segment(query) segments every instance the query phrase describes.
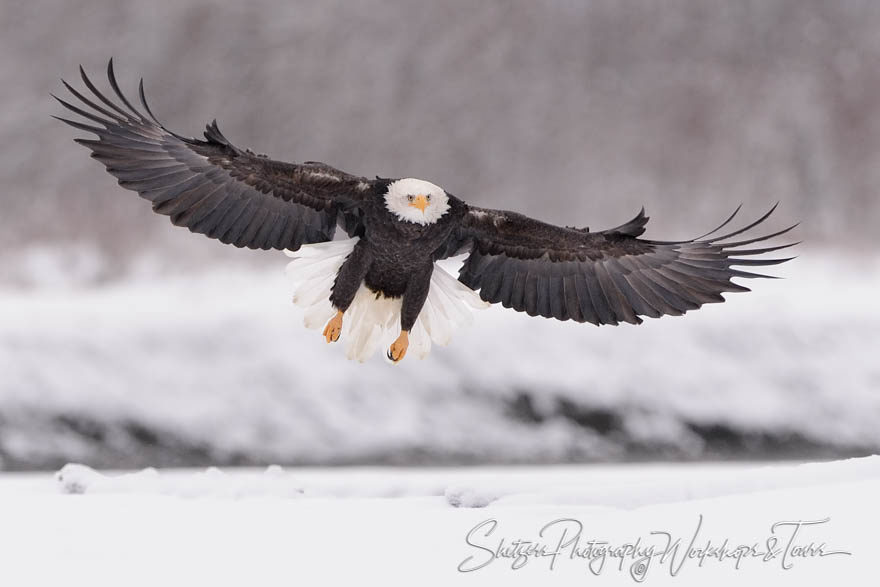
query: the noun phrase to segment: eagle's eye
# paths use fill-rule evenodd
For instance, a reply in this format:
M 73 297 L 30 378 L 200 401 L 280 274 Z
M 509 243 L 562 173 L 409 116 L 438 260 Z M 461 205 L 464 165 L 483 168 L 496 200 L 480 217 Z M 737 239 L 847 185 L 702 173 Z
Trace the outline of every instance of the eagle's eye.
M 430 194 L 425 196 L 426 200 L 426 201 L 430 202 L 431 198 Z
M 409 202 L 413 202 L 414 200 L 414 196 L 412 195 L 408 195 L 407 198 Z

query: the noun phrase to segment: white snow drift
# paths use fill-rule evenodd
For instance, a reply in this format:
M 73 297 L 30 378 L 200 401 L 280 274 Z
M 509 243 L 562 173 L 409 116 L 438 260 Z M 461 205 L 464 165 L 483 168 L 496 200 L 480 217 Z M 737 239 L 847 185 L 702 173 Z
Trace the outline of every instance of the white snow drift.
M 369 468 L 172 471 L 103 474 L 82 466 L 68 465 L 57 474 L 0 475 L 0 550 L 4 557 L 0 578 L 9 585 L 214 585 L 370 584 L 397 585 L 585 585 L 781 585 L 871 584 L 876 566 L 874 552 L 880 513 L 875 504 L 880 485 L 880 456 L 839 462 L 803 465 L 647 465 L 448 469 Z
M 394 368 L 377 359 L 361 364 L 346 360 L 343 351 L 302 326 L 303 314 L 290 302 L 292 290 L 281 272 L 214 271 L 193 276 L 129 281 L 101 286 L 0 290 L 0 453 L 8 466 L 59 465 L 71 460 L 102 466 L 235 462 L 413 462 L 429 459 L 529 462 L 592 458 L 614 459 L 631 454 L 632 446 L 657 447 L 661 455 L 696 457 L 705 454 L 706 430 L 718 429 L 743 445 L 733 450 L 748 451 L 752 439 L 794 437 L 833 450 L 880 448 L 880 361 L 880 315 L 875 311 L 880 282 L 877 258 L 849 260 L 803 250 L 800 258 L 775 270 L 785 280 L 752 282 L 754 293 L 728 295 L 728 301 L 684 316 L 645 321 L 642 326 L 596 327 L 530 317 L 496 307 L 476 313 L 474 324 L 422 361 L 406 359 Z

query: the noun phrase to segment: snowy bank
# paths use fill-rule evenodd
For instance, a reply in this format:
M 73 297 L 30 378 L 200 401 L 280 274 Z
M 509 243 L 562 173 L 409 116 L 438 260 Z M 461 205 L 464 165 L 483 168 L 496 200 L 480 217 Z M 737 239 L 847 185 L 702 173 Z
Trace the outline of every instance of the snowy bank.
M 597 327 L 532 318 L 496 307 L 477 313 L 474 326 L 458 333 L 449 347 L 435 348 L 425 361 L 407 360 L 395 367 L 378 360 L 362 364 L 347 361 L 342 350 L 301 325 L 302 314 L 292 305 L 280 255 L 278 271 L 212 271 L 188 277 L 140 279 L 94 287 L 0 289 L 0 465 L 9 468 L 57 467 L 70 460 L 105 467 L 247 464 L 550 462 L 644 458 L 790 457 L 870 454 L 880 449 L 880 315 L 873 309 L 880 286 L 880 259 L 848 261 L 808 250 L 776 271 L 785 280 L 750 282 L 754 293 L 728 295 L 728 301 L 684 316 L 645 321 L 642 326 Z
M 444 468 L 347 468 L 143 471 L 106 474 L 71 464 L 57 474 L 0 474 L 0 552 L 5 553 L 0 579 L 15 585 L 152 585 L 159 584 L 242 585 L 340 584 L 511 585 L 559 584 L 662 585 L 820 585 L 843 579 L 849 584 L 869 584 L 875 567 L 873 553 L 880 514 L 875 504 L 880 485 L 880 456 L 829 463 L 792 465 L 702 464 Z
M 212 466 L 204 471 L 177 470 L 160 472 L 153 467 L 130 473 L 104 473 L 80 464 L 66 464 L 55 476 L 58 491 L 69 494 L 149 494 L 196 498 L 201 497 L 249 498 L 258 497 L 291 498 L 335 497 L 340 498 L 386 498 L 443 496 L 448 504 L 457 507 L 486 507 L 490 505 L 545 505 L 556 504 L 629 508 L 775 490 L 782 490 L 870 480 L 880 481 L 880 455 L 834 462 L 795 464 L 700 464 L 521 467 L 504 467 L 396 469 L 391 468 L 285 469 L 274 464 L 262 471 L 233 469 L 230 473 Z

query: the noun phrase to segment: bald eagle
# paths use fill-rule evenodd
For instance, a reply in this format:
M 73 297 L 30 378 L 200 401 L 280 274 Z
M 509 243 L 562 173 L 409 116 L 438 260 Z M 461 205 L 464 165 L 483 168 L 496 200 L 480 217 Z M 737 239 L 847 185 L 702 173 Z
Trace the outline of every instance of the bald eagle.
M 708 303 L 723 302 L 722 292 L 749 291 L 731 278 L 770 277 L 733 267 L 774 265 L 790 259 L 753 257 L 798 243 L 756 248 L 742 248 L 785 233 L 795 226 L 767 235 L 730 240 L 763 223 L 776 207 L 745 227 L 718 235 L 733 219 L 739 208 L 718 228 L 698 238 L 681 241 L 641 240 L 648 218 L 642 209 L 630 222 L 602 231 L 552 225 L 514 212 L 473 207 L 431 182 L 412 178 L 395 179 L 352 175 L 320 162 L 286 163 L 232 145 L 213 122 L 207 126 L 203 140 L 184 137 L 165 128 L 147 106 L 141 79 L 139 95 L 142 113 L 120 92 L 111 60 L 106 72 L 117 103 L 99 90 L 79 67 L 90 98 L 62 80 L 79 105 L 54 97 L 66 108 L 92 122 L 58 119 L 97 136 L 97 140 L 79 139 L 123 186 L 151 202 L 153 211 L 170 217 L 173 224 L 238 247 L 285 250 L 293 259 L 288 267 L 299 284 L 293 301 L 306 307 L 306 326 L 321 329 L 327 343 L 345 338 L 349 358 L 365 360 L 382 344 L 395 364 L 410 352 L 423 358 L 433 343 L 446 344 L 454 327 L 471 319 L 471 309 L 497 303 L 529 315 L 596 324 L 642 323 L 642 316 L 680 315 Z M 466 255 L 456 280 L 436 262 L 458 255 Z M 338 225 L 349 239 L 333 240 Z

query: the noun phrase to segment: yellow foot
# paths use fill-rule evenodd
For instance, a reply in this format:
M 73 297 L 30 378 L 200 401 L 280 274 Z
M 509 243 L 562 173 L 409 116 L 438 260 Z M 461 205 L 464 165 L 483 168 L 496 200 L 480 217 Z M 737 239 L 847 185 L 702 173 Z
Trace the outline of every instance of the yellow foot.
M 336 315 L 327 323 L 323 332 L 325 338 L 327 343 L 335 342 L 340 338 L 343 321 L 343 311 L 338 311 Z
M 396 363 L 403 359 L 407 351 L 408 345 L 409 344 L 407 331 L 401 331 L 399 336 L 390 347 L 387 355 L 389 359 Z

